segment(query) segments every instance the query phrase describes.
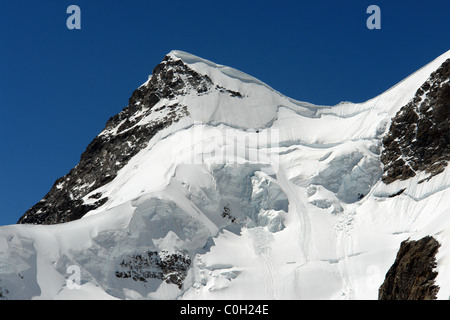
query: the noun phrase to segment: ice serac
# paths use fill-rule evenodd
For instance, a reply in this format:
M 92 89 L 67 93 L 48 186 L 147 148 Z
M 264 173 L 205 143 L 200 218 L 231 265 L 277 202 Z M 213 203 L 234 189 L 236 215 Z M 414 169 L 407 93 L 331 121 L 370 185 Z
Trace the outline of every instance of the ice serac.
M 379 288 L 405 288 L 410 283 L 403 272 L 403 283 L 390 283 L 393 266 L 400 248 L 430 236 L 439 243 L 431 275 L 434 281 L 432 291 L 418 290 L 414 295 L 428 292 L 426 297 L 447 298 L 450 294 L 450 188 L 450 170 L 448 166 L 448 65 L 450 50 L 385 92 L 363 103 L 343 102 L 334 106 L 324 106 L 293 100 L 248 74 L 181 51 L 171 51 L 154 69 L 151 77 L 132 94 L 127 107 L 108 121 L 103 131 L 89 144 L 78 165 L 56 183 L 46 196 L 20 219 L 20 224 L 0 228 L 0 298 L 9 299 L 294 299 L 378 299 Z M 416 173 L 404 175 L 398 159 L 402 159 Z M 414 258 L 414 250 L 421 247 L 409 245 L 405 256 Z M 409 264 L 402 258 L 396 270 L 406 270 Z M 79 279 L 75 290 L 68 279 Z

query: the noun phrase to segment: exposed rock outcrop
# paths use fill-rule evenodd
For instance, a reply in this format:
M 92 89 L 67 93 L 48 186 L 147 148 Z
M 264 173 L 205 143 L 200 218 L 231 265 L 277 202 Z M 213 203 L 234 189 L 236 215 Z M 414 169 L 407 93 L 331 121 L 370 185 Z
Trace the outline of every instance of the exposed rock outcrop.
M 384 165 L 384 173 L 382 180 L 387 184 L 397 180 L 405 180 L 416 175 L 417 172 L 424 171 L 429 174 L 428 179 L 442 172 L 450 159 L 450 116 L 450 58 L 443 63 L 417 91 L 414 98 L 406 105 L 402 107 L 393 119 L 388 133 L 383 140 L 384 149 L 381 156 L 381 160 Z
M 402 242 L 394 263 L 387 273 L 384 281 L 379 290 L 379 300 L 434 300 L 440 288 L 435 283 L 435 279 L 438 273 L 434 270 L 436 266 L 436 260 L 435 256 L 440 246 L 440 244 L 432 236 L 428 236 L 416 241 L 412 241 L 406 240 Z
M 187 252 L 179 250 L 177 252 L 170 254 L 165 251 L 158 252 L 156 251 L 148 251 L 143 254 L 137 254 L 128 256 L 121 261 L 120 266 L 120 270 L 117 270 L 115 274 L 117 278 L 130 278 L 136 281 L 146 282 L 150 279 L 158 279 L 170 284 L 171 283 L 176 285 L 181 289 L 184 280 L 191 264 L 191 259 Z

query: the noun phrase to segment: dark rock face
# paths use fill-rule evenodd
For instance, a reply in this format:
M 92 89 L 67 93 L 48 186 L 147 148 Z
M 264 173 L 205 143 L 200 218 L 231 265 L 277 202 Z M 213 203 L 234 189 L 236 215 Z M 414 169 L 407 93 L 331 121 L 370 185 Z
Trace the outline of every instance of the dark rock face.
M 417 241 L 403 241 L 397 254 L 396 260 L 387 273 L 384 282 L 379 290 L 379 300 L 431 300 L 436 298 L 439 288 L 435 283 L 437 272 L 433 271 L 436 266 L 436 261 L 435 257 L 440 245 L 433 237 L 428 236 Z
M 181 289 L 184 280 L 191 264 L 191 259 L 187 252 L 179 250 L 176 253 L 170 254 L 165 251 L 158 252 L 156 251 L 147 251 L 146 253 L 127 256 L 120 264 L 120 269 L 115 274 L 117 278 L 130 278 L 136 281 L 146 282 L 150 279 L 158 279 L 170 284 L 171 283 L 176 285 Z
M 417 91 L 414 98 L 406 105 L 402 107 L 393 119 L 388 133 L 383 140 L 384 149 L 381 156 L 381 160 L 384 165 L 384 173 L 382 180 L 387 184 L 397 180 L 405 180 L 416 175 L 416 172 L 423 171 L 430 174 L 427 180 L 443 171 L 450 159 L 450 103 L 450 59 L 447 59 Z
M 148 145 L 151 138 L 159 131 L 189 115 L 187 108 L 170 99 L 190 93 L 203 94 L 214 88 L 209 77 L 197 73 L 184 64 L 181 60 L 175 60 L 167 56 L 153 71 L 151 79 L 145 84 L 133 92 L 128 105 L 118 114 L 109 119 L 103 131 L 88 145 L 79 162 L 68 174 L 58 179 L 44 198 L 30 209 L 19 219 L 18 223 L 39 224 L 53 224 L 66 222 L 78 219 L 90 211 L 103 205 L 108 199 L 99 192 L 87 197 L 91 200 L 87 204 L 82 198 L 113 180 L 120 169 L 126 165 L 131 158 Z M 162 99 L 167 99 L 168 103 L 154 110 L 154 106 Z M 140 122 L 143 118 L 158 113 L 151 121 Z
M 5 287 L 2 287 L 1 284 L 1 279 L 0 282 L 0 300 L 8 299 L 7 298 L 9 294 L 9 290 Z

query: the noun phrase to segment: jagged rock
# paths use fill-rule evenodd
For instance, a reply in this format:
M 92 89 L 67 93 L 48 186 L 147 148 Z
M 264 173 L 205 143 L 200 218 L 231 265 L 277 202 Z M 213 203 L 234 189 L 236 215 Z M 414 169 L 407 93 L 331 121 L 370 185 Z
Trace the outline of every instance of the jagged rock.
M 231 214 L 231 210 L 229 206 L 229 204 L 225 205 L 227 206 L 224 206 L 222 213 L 222 218 L 227 218 L 231 220 L 231 222 L 235 223 L 236 222 L 236 218 L 232 215 Z
M 387 273 L 384 281 L 379 290 L 379 300 L 430 300 L 435 299 L 439 288 L 435 283 L 437 273 L 433 270 L 436 266 L 436 261 L 435 257 L 440 245 L 433 237 L 428 236 L 416 241 L 412 241 L 406 240 L 402 242 L 394 263 Z
M 158 251 L 148 251 L 143 254 L 136 254 L 125 257 L 120 264 L 121 270 L 117 270 L 115 274 L 117 278 L 130 278 L 136 281 L 147 282 L 148 279 L 158 279 L 169 283 L 176 284 L 181 289 L 184 280 L 191 264 L 191 259 L 187 252 L 179 249 L 176 253 L 170 254 L 166 251 L 156 252 Z
M 7 299 L 9 294 L 9 290 L 5 287 L 0 286 L 0 300 Z M 0 283 L 1 285 L 1 280 Z
M 383 140 L 384 149 L 380 158 L 384 166 L 383 182 L 388 184 L 396 180 L 405 180 L 416 175 L 417 172 L 422 171 L 429 173 L 431 177 L 443 172 L 450 158 L 450 151 L 449 147 L 450 141 L 450 58 L 443 63 L 417 91 L 414 98 L 406 105 L 402 107 L 393 119 L 388 133 Z

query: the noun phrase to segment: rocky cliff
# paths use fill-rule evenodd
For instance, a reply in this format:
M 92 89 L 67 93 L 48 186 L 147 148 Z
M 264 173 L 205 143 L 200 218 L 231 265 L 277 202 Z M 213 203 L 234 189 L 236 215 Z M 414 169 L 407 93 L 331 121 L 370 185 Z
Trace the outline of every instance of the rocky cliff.
M 433 237 L 428 236 L 416 241 L 412 241 L 406 240 L 402 242 L 394 263 L 389 270 L 383 283 L 379 290 L 379 300 L 430 300 L 435 299 L 439 288 L 435 283 L 437 273 L 434 269 L 436 266 L 436 254 L 440 245 Z

